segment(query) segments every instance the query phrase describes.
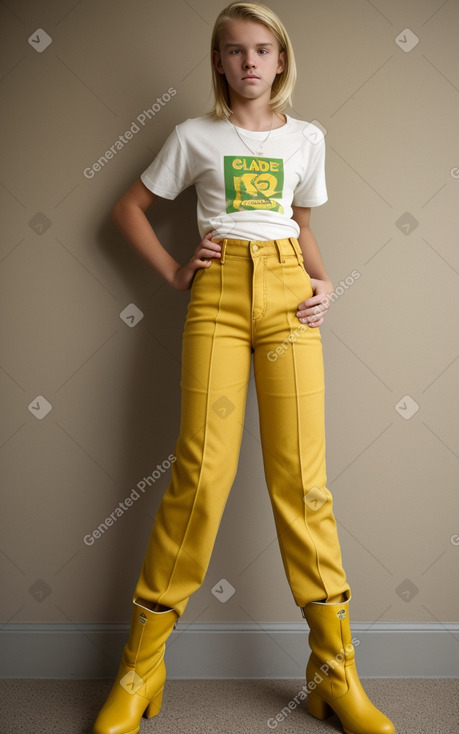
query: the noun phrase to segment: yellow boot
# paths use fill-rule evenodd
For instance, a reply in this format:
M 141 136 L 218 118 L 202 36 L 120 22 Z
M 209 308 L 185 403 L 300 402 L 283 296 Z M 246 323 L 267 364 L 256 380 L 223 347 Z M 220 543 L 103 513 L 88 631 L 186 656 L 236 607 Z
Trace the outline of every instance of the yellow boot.
M 137 734 L 140 727 L 140 721 L 145 711 L 147 719 L 157 715 L 160 711 L 166 675 L 166 669 L 164 661 L 165 644 L 179 617 L 175 610 L 153 611 L 134 602 L 129 640 L 125 645 L 118 673 L 109 695 L 94 724 L 93 734 Z
M 349 599 L 345 602 L 333 603 L 311 602 L 304 607 L 303 614 L 310 628 L 309 641 L 311 655 L 306 668 L 306 674 L 308 693 L 308 712 L 313 716 L 322 720 L 335 712 L 341 721 L 345 734 L 394 734 L 395 728 L 391 721 L 371 703 L 360 683 L 355 663 L 355 653 L 352 641 L 348 611 Z

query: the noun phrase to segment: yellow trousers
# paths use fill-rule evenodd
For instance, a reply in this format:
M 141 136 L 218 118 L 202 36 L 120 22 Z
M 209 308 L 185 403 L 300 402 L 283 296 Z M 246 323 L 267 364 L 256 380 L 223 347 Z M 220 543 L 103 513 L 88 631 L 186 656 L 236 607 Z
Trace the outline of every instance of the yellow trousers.
M 324 376 L 320 328 L 308 328 L 295 316 L 299 303 L 313 295 L 310 278 L 307 273 L 297 238 L 269 241 L 221 240 L 222 257 L 213 259 L 209 268 L 197 270 L 192 285 L 182 342 L 181 421 L 170 482 L 156 514 L 141 572 L 134 593 L 134 600 L 140 598 L 174 608 L 181 616 L 192 593 L 201 585 L 206 574 L 224 508 L 237 471 L 252 356 L 258 403 L 264 467 L 284 568 L 296 604 L 301 607 L 312 601 L 327 600 L 350 590 L 343 568 L 331 494 L 326 485 L 324 410 Z

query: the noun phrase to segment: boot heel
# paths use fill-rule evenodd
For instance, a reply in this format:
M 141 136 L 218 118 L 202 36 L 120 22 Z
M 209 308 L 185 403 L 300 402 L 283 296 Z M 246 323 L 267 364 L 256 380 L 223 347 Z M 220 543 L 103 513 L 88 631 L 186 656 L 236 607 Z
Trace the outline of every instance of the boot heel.
M 148 705 L 145 711 L 144 716 L 147 718 L 151 718 L 159 714 L 161 708 L 164 688 L 164 686 L 153 698 Z
M 328 704 L 315 693 L 310 691 L 308 694 L 308 713 L 318 719 L 323 720 L 332 715 L 333 711 Z

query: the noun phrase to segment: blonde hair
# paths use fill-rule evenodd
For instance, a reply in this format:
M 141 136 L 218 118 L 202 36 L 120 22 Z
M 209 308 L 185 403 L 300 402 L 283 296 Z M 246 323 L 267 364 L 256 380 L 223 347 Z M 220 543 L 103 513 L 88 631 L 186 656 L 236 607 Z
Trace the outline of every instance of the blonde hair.
M 215 22 L 211 42 L 211 60 L 213 93 L 215 99 L 213 108 L 209 114 L 215 119 L 225 119 L 231 115 L 230 101 L 228 85 L 225 75 L 218 73 L 214 65 L 213 58 L 213 51 L 220 51 L 221 36 L 225 26 L 229 21 L 236 19 L 257 22 L 266 26 L 274 34 L 279 46 L 279 52 L 283 50 L 285 62 L 284 70 L 276 76 L 273 82 L 269 104 L 272 111 L 282 111 L 288 104 L 292 105 L 291 98 L 297 75 L 293 48 L 285 27 L 275 13 L 270 9 L 264 6 L 246 2 L 233 2 L 221 11 Z

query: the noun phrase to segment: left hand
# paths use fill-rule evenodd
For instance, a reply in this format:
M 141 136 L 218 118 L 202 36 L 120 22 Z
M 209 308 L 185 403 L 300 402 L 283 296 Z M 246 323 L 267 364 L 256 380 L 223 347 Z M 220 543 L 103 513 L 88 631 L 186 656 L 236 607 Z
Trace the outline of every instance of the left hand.
M 322 280 L 311 278 L 311 283 L 314 295 L 310 298 L 300 303 L 297 310 L 296 315 L 301 322 L 307 324 L 310 328 L 318 327 L 322 324 L 327 313 L 331 302 L 329 297 L 333 292 L 333 286 L 330 280 Z

